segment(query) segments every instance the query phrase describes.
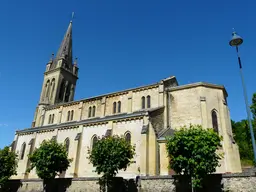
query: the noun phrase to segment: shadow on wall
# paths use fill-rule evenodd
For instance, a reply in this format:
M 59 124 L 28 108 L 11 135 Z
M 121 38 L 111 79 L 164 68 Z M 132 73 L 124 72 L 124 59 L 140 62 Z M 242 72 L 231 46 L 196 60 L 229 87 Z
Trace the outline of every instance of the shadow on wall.
M 49 180 L 44 181 L 45 187 L 46 185 L 45 192 L 66 192 L 67 188 L 71 185 L 72 181 L 72 179 L 70 178 L 57 178 L 59 179 Z
M 8 181 L 6 185 L 1 189 L 0 188 L 0 192 L 14 192 L 18 191 L 19 188 L 22 187 L 22 182 L 19 180 L 10 180 L 12 181 Z
M 217 175 L 208 175 L 203 182 L 203 187 L 200 189 L 194 189 L 194 192 L 223 192 L 222 175 L 221 175 L 215 174 Z M 176 190 L 176 192 L 190 192 L 192 191 L 190 183 L 191 182 L 191 178 L 190 177 L 182 176 L 173 176 L 174 178 L 174 183 Z
M 141 181 L 139 178 L 127 180 L 120 177 L 116 177 L 110 182 L 110 186 L 108 188 L 108 192 L 147 192 L 151 191 L 155 192 L 159 191 L 166 192 L 171 192 L 171 184 L 172 182 L 175 188 L 173 191 L 180 192 L 191 192 L 190 177 L 182 176 L 172 176 L 172 178 L 161 178 L 151 179 L 143 178 Z M 32 188 L 26 188 L 27 181 L 22 184 L 22 180 L 10 180 L 4 189 L 0 190 L 0 192 L 17 192 L 19 191 L 42 192 L 42 181 L 30 181 Z M 72 188 L 72 178 L 59 178 L 57 179 L 45 181 L 45 192 L 63 192 L 72 191 L 76 192 L 77 189 Z M 203 183 L 203 188 L 199 189 L 195 189 L 194 192 L 223 192 L 222 175 L 208 175 L 205 179 Z M 106 192 L 104 183 L 103 183 L 97 179 L 92 180 L 87 178 L 80 178 L 74 182 L 80 182 L 80 191 L 88 191 L 92 190 L 91 186 L 87 185 L 89 180 L 89 182 L 93 181 L 96 185 L 92 186 L 98 188 L 96 189 L 102 192 Z M 167 188 L 164 183 L 169 183 Z M 144 186 L 144 180 L 148 180 Z M 33 183 L 37 183 L 40 185 L 33 185 Z
M 100 190 L 102 192 L 138 192 L 137 186 L 134 180 L 135 179 L 131 179 L 127 180 L 122 178 L 123 177 L 115 177 L 110 183 L 108 187 L 108 190 L 106 190 L 106 185 L 101 180 L 100 178 L 99 182 Z
M 138 192 L 136 183 L 135 183 L 134 179 L 127 180 L 120 177 L 116 177 L 111 181 L 110 186 L 109 188 L 108 186 L 108 192 Z M 72 179 L 70 178 L 59 178 L 57 179 L 44 181 L 45 188 L 45 192 L 67 192 L 72 183 Z M 24 182 L 23 185 L 21 180 L 10 180 L 5 187 L 6 188 L 0 189 L 0 192 L 12 192 L 25 191 L 42 192 L 43 188 L 42 182 L 40 181 L 36 181 L 36 183 L 41 183 L 41 187 L 38 188 L 38 187 L 26 189 L 26 184 Z M 104 186 L 106 186 L 99 181 L 98 183 L 99 191 L 104 192 L 106 191 Z M 83 185 L 85 191 L 89 190 L 91 190 L 87 188 L 86 183 L 85 184 L 81 183 L 81 185 Z M 83 180 L 80 181 L 83 182 Z

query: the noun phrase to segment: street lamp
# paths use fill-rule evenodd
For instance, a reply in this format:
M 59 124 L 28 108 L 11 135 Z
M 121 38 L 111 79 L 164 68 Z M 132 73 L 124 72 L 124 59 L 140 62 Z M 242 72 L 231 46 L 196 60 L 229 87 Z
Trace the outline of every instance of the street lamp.
M 242 84 L 244 96 L 245 104 L 246 105 L 247 117 L 249 124 L 251 136 L 252 143 L 254 155 L 254 161 L 256 164 L 256 152 L 255 139 L 252 124 L 251 117 L 250 113 L 251 114 L 248 102 L 248 98 L 246 89 L 243 75 L 242 70 L 242 66 L 240 57 L 238 47 L 240 45 L 243 43 L 243 39 L 234 31 L 233 31 L 231 40 L 229 41 L 229 45 L 234 47 L 235 45 L 236 49 L 238 60 L 239 65 L 240 73 Z

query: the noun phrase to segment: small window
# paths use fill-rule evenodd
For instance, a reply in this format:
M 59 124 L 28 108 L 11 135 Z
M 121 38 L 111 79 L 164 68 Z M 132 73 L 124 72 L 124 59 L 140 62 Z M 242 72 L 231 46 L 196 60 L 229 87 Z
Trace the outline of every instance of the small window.
M 88 117 L 90 118 L 92 114 L 92 108 L 90 106 L 88 112 Z
M 145 99 L 144 95 L 141 99 L 141 108 L 144 109 L 145 109 Z
M 69 138 L 66 138 L 64 143 L 66 151 L 67 151 L 68 154 L 69 152 L 69 147 L 70 143 Z
M 92 140 L 92 150 L 93 148 L 97 142 L 98 140 L 97 136 L 95 135 Z
M 52 114 L 51 124 L 52 123 L 53 125 L 54 121 L 54 114 Z
M 150 108 L 151 106 L 151 98 L 148 94 L 147 99 L 147 108 Z
M 71 117 L 70 119 L 72 122 L 74 114 L 74 110 L 71 111 Z
M 49 125 L 51 122 L 51 115 L 49 115 L 48 122 Z
M 116 102 L 114 102 L 113 105 L 113 114 L 117 113 L 116 112 Z
M 96 112 L 96 108 L 97 107 L 93 106 L 92 111 L 92 117 L 95 117 Z
M 219 132 L 218 127 L 218 120 L 216 111 L 212 111 L 212 115 L 211 113 L 212 117 L 212 125 L 215 132 L 218 133 Z
M 125 134 L 125 140 L 129 143 L 131 143 L 131 134 L 129 132 Z
M 118 101 L 118 113 L 121 113 L 121 101 Z
M 68 121 L 70 121 L 70 111 L 68 111 L 67 120 Z
M 21 154 L 20 159 L 23 160 L 25 154 L 26 144 L 27 143 L 23 143 L 21 149 Z

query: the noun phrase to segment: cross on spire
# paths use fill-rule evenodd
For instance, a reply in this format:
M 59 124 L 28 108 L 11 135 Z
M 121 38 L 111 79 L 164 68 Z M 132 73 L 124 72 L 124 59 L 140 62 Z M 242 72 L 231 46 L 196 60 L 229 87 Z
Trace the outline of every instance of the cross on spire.
M 75 12 L 72 12 L 72 15 L 70 23 L 71 21 L 72 23 L 74 18 Z

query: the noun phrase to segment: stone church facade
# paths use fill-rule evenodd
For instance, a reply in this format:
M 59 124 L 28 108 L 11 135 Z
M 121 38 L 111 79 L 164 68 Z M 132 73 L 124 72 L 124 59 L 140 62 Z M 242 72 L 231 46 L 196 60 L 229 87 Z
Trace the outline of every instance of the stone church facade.
M 227 104 L 227 93 L 224 86 L 200 82 L 192 84 L 182 85 L 178 85 L 176 78 L 172 76 L 153 84 L 102 95 L 77 101 L 73 101 L 74 97 L 78 75 L 78 68 L 76 59 L 73 63 L 72 52 L 72 22 L 70 22 L 66 33 L 56 56 L 51 59 L 47 64 L 39 103 L 36 109 L 31 128 L 16 131 L 14 140 L 12 144 L 12 148 L 18 155 L 19 159 L 18 164 L 17 175 L 12 177 L 15 179 L 23 179 L 38 178 L 34 169 L 29 174 L 25 172 L 28 167 L 28 154 L 32 153 L 34 149 L 39 147 L 43 140 L 54 139 L 61 143 L 64 143 L 68 151 L 69 158 L 73 159 L 71 165 L 65 173 L 59 177 L 93 177 L 97 175 L 93 166 L 89 164 L 87 150 L 93 147 L 93 143 L 97 141 L 97 136 L 110 135 L 124 135 L 126 139 L 134 145 L 136 154 L 132 163 L 126 171 L 120 171 L 118 175 L 127 178 L 134 177 L 138 175 L 167 175 L 172 173 L 168 168 L 168 160 L 165 145 L 165 137 L 172 134 L 182 126 L 193 124 L 199 124 L 206 128 L 213 128 L 217 133 L 223 137 L 222 146 L 218 152 L 225 154 L 220 162 L 221 166 L 217 168 L 217 173 L 234 172 L 241 172 L 240 158 L 238 148 L 233 139 L 229 110 Z

